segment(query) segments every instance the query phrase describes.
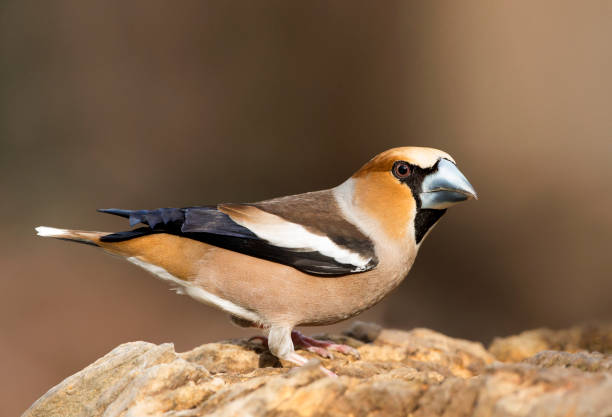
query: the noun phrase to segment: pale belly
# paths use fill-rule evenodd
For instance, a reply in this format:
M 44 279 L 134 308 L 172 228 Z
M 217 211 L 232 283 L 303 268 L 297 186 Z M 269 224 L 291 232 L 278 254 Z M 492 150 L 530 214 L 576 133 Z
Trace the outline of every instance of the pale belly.
M 131 256 L 126 256 L 129 261 L 140 266 L 176 287 L 179 292 L 247 321 L 266 326 L 276 324 L 293 326 L 302 325 L 321 325 L 334 323 L 357 315 L 377 303 L 403 280 L 412 265 L 416 251 L 408 251 L 406 256 L 385 257 L 384 251 L 378 253 L 379 265 L 371 271 L 339 277 L 322 277 L 309 275 L 291 267 L 215 247 L 198 241 L 164 234 L 157 234 L 116 244 L 108 250 L 123 255 L 128 248 Z
M 305 274 L 291 267 L 217 248 L 211 246 L 210 253 L 201 262 L 198 273 L 193 282 L 199 287 L 230 303 L 237 305 L 258 316 L 260 322 L 264 324 L 317 325 L 331 324 L 353 317 L 376 304 L 400 283 L 407 274 L 414 259 L 408 259 L 393 268 L 384 268 L 378 267 L 371 271 L 339 277 L 322 277 Z M 252 321 L 249 317 L 238 316 Z

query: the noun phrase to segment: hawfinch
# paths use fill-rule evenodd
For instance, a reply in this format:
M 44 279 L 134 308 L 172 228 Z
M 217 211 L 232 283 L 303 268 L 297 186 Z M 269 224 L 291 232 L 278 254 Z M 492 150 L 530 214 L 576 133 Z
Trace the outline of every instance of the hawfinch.
M 368 162 L 346 181 L 332 189 L 282 197 L 253 203 L 145 210 L 104 209 L 99 211 L 128 218 L 131 227 L 141 223 L 145 226 L 115 233 L 69 230 L 41 226 L 36 229 L 38 234 L 97 246 L 112 254 L 119 255 L 168 282 L 180 292 L 227 312 L 237 324 L 262 328 L 268 335 L 263 339 L 276 357 L 298 365 L 306 364 L 306 359 L 294 351 L 294 343 L 323 356 L 330 356 L 329 350 L 356 353 L 350 347 L 308 338 L 293 330 L 297 326 L 327 325 L 351 318 L 376 304 L 400 283 L 410 270 L 422 241 L 450 206 L 477 196 L 476 192 L 447 153 L 430 148 L 402 147 L 383 152 Z

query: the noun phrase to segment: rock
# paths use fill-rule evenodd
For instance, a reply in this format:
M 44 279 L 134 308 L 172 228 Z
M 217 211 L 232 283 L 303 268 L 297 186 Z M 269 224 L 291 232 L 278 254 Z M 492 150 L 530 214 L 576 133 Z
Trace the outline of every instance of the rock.
M 586 372 L 612 371 L 612 355 L 605 355 L 598 352 L 588 352 L 584 351 L 576 353 L 553 351 L 544 351 L 524 360 L 524 362 L 538 366 L 547 368 L 557 366 L 568 368 L 576 368 Z
M 561 330 L 539 329 L 526 331 L 518 335 L 502 338 L 496 338 L 492 343 L 489 350 L 498 360 L 509 362 L 517 362 L 534 355 L 539 352 L 546 350 L 576 352 L 581 350 L 596 351 L 604 353 L 612 353 L 612 324 L 606 325 L 591 325 Z
M 68 378 L 53 388 L 36 401 L 24 415 L 40 417 L 54 415 L 78 416 L 101 415 L 130 385 L 133 380 L 142 372 L 150 367 L 171 361 L 175 356 L 173 346 L 169 344 L 156 345 L 143 342 L 134 342 L 121 345 L 80 372 Z
M 207 344 L 178 355 L 171 344 L 155 345 L 143 342 L 128 343 L 118 347 L 91 365 L 57 385 L 32 405 L 22 416 L 93 416 L 116 417 L 141 416 L 187 417 L 208 416 L 407 416 L 612 416 L 612 356 L 606 350 L 610 336 L 603 328 L 576 328 L 557 332 L 538 330 L 495 341 L 488 352 L 480 343 L 451 338 L 427 329 L 404 331 L 384 329 L 372 324 L 356 323 L 341 335 L 325 335 L 326 339 L 349 344 L 359 350 L 362 359 L 336 354 L 334 359 L 319 360 L 307 351 L 302 354 L 313 359 L 302 368 L 279 362 L 260 343 L 236 340 Z M 339 378 L 326 377 L 318 368 L 321 363 L 338 374 Z M 551 351 L 550 347 L 562 347 L 580 350 L 575 352 Z M 588 346 L 600 346 L 603 352 L 588 352 Z M 539 346 L 550 349 L 526 356 Z
M 378 324 L 359 321 L 355 321 L 344 333 L 346 335 L 353 338 L 358 340 L 364 343 L 370 343 L 377 339 L 378 336 L 382 330 L 382 327 Z
M 196 363 L 204 367 L 214 374 L 221 373 L 244 373 L 249 372 L 259 367 L 261 353 L 264 349 L 257 349 L 258 346 L 247 342 L 237 341 L 230 341 L 222 343 L 214 343 L 206 344 L 184 353 L 180 354 L 182 358 L 190 362 Z
M 431 387 L 420 399 L 414 416 L 443 416 L 447 417 L 472 415 L 481 416 L 531 416 L 535 417 L 578 416 L 610 416 L 612 412 L 612 375 L 608 373 L 586 373 L 573 369 L 566 369 L 558 367 L 544 369 L 528 364 L 504 364 L 498 363 L 488 367 L 484 373 L 478 377 L 466 380 L 450 377 L 441 384 Z
M 374 344 L 377 348 L 371 350 L 376 354 L 382 350 L 391 347 L 402 350 L 407 357 L 408 361 L 414 361 L 430 366 L 434 364 L 456 376 L 460 376 L 466 378 L 480 374 L 484 369 L 486 365 L 492 363 L 495 359 L 480 343 L 451 338 L 431 330 L 418 328 L 411 331 L 387 330 L 382 331 Z

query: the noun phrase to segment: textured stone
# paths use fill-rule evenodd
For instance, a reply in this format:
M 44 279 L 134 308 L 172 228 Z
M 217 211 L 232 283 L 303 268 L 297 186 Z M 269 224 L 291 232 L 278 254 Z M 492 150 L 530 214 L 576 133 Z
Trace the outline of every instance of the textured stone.
M 171 344 L 156 345 L 140 342 L 123 344 L 80 372 L 66 379 L 43 396 L 25 412 L 23 416 L 93 416 L 116 417 L 141 416 L 178 417 L 219 416 L 355 416 L 371 417 L 394 416 L 608 416 L 612 416 L 612 358 L 610 354 L 585 351 L 586 346 L 606 347 L 609 335 L 599 327 L 596 331 L 577 328 L 557 332 L 541 330 L 494 342 L 489 353 L 480 343 L 456 339 L 425 329 L 408 331 L 390 330 L 366 323 L 356 323 L 342 335 L 326 335 L 326 339 L 349 344 L 359 350 L 362 359 L 336 354 L 334 359 L 317 360 L 308 351 L 301 354 L 314 359 L 302 368 L 279 362 L 259 343 L 237 340 L 207 344 L 178 355 Z M 537 346 L 549 346 L 583 349 L 575 353 L 546 350 L 524 357 Z M 337 373 L 339 378 L 326 377 L 319 369 L 320 362 Z M 502 356 L 507 363 L 497 362 L 492 353 Z M 513 358 L 519 358 L 517 363 L 510 363 Z
M 346 335 L 353 338 L 365 343 L 370 343 L 376 340 L 383 328 L 378 324 L 359 321 L 355 321 L 344 333 Z
M 612 371 L 612 355 L 607 355 L 597 352 L 588 352 L 584 351 L 575 353 L 554 351 L 544 351 L 524 360 L 524 362 L 546 368 L 556 366 L 560 366 L 566 368 L 577 368 L 583 371 L 589 372 Z
M 612 412 L 612 375 L 608 373 L 586 373 L 573 369 L 566 369 L 558 367 L 545 369 L 526 364 L 496 364 L 487 368 L 484 374 L 468 380 L 450 378 L 427 391 L 420 400 L 414 416 L 443 416 L 447 417 L 460 416 L 543 416 L 553 417 L 560 416 L 610 416 Z
M 507 362 L 517 362 L 534 355 L 539 352 L 546 350 L 576 352 L 581 350 L 594 351 L 605 353 L 612 353 L 612 324 L 602 325 L 590 325 L 560 330 L 552 330 L 544 328 L 526 331 L 518 335 L 494 339 L 489 349 L 492 354 L 499 360 Z

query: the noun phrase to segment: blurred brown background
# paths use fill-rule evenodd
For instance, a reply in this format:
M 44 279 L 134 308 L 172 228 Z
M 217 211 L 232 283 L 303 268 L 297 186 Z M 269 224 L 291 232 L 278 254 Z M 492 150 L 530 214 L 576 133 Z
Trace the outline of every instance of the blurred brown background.
M 222 313 L 170 292 L 166 285 L 133 266 L 85 246 L 34 237 L 33 226 L 42 225 L 116 231 L 127 227 L 123 220 L 94 212 L 98 207 L 147 208 L 255 200 L 335 186 L 376 153 L 394 146 L 419 145 L 441 148 L 451 153 L 482 198 L 451 210 L 428 239 L 408 279 L 392 295 L 361 318 L 404 329 L 422 325 L 451 335 L 484 341 L 537 326 L 557 327 L 612 318 L 610 243 L 612 236 L 612 1 L 491 2 L 487 1 L 288 2 L 158 1 L 4 1 L 0 3 L 0 175 L 1 203 L 0 356 L 4 373 L 0 415 L 17 415 L 49 388 L 124 341 L 174 342 L 180 352 L 205 342 L 249 334 L 230 325 Z

